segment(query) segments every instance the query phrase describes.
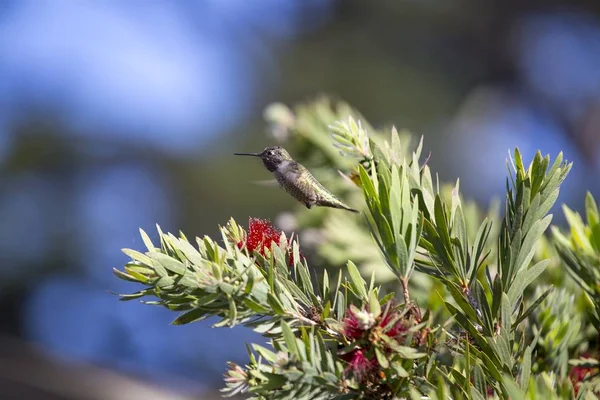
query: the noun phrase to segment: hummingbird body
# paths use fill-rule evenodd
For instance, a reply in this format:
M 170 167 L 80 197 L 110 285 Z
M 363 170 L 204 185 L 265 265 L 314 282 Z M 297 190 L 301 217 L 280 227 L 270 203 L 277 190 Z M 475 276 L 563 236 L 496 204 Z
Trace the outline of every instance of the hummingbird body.
M 321 206 L 342 209 L 354 212 L 359 212 L 345 204 L 334 195 L 322 186 L 310 172 L 302 165 L 293 159 L 286 150 L 279 146 L 266 147 L 262 153 L 236 153 L 236 155 L 243 155 L 260 157 L 268 171 L 273 173 L 280 187 L 308 208 L 315 206 Z

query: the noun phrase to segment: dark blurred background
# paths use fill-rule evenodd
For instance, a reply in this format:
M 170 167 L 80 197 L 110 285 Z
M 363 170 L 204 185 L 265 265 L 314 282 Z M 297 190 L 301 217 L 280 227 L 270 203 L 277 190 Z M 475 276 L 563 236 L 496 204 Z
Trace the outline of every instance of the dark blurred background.
M 374 125 L 393 124 L 425 136 L 425 148 L 432 153 L 430 164 L 443 180 L 461 179 L 461 190 L 484 205 L 503 192 L 508 150 L 518 145 L 529 160 L 538 148 L 555 156 L 561 149 L 576 164 L 559 199 L 579 209 L 586 189 L 598 194 L 600 127 L 600 2 L 596 0 L 418 0 L 395 1 L 307 0 L 103 1 L 79 0 L 1 0 L 0 13 L 0 398 L 46 399 L 210 398 L 219 386 L 227 359 L 245 363 L 245 342 L 260 339 L 247 329 L 212 329 L 208 322 L 179 327 L 168 325 L 176 315 L 160 308 L 120 302 L 110 292 L 128 292 L 135 289 L 113 277 L 111 270 L 127 261 L 120 248 L 143 248 L 138 227 L 154 233 L 156 222 L 166 231 L 184 231 L 188 236 L 212 234 L 232 216 L 242 223 L 250 216 L 273 218 L 296 204 L 279 190 L 250 184 L 251 180 L 269 179 L 260 164 L 232 157 L 233 151 L 258 150 L 271 143 L 261 116 L 264 107 L 275 100 L 293 104 L 326 92 L 351 103 Z

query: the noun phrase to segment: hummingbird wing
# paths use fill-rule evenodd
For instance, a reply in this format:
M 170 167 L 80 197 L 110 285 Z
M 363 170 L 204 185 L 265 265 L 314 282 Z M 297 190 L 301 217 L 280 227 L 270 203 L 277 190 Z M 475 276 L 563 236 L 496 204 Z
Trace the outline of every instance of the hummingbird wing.
M 272 186 L 274 187 L 279 186 L 279 185 L 276 179 L 272 179 L 268 180 L 257 180 L 249 181 L 253 184 L 264 186 Z
M 337 208 L 343 209 L 357 213 L 360 212 L 359 211 L 350 207 L 343 202 L 336 196 L 322 185 L 309 171 L 306 175 L 307 175 L 307 179 L 315 189 L 315 199 L 314 204 L 321 206 Z

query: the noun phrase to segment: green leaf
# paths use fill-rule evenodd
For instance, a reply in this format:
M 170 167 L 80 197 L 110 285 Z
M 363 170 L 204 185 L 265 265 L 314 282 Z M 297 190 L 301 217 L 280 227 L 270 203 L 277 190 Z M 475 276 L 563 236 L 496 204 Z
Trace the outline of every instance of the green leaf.
M 533 199 L 527 210 L 526 215 L 525 213 L 525 218 L 522 224 L 522 228 L 523 232 L 528 232 L 532 226 L 533 223 L 539 219 L 539 218 L 536 219 L 538 209 L 540 204 L 541 198 L 539 192 Z
M 281 302 L 272 293 L 268 293 L 267 297 L 267 301 L 270 306 L 277 315 L 285 315 L 285 311 L 283 306 Z
M 425 357 L 428 354 L 424 353 L 420 353 L 415 349 L 410 347 L 404 346 L 398 346 L 393 349 L 401 358 L 410 359 L 416 359 Z
M 328 273 L 326 269 L 323 271 L 322 286 L 322 293 L 324 298 L 329 298 L 330 292 L 330 286 Z
M 409 259 L 408 250 L 405 242 L 405 238 L 399 234 L 395 237 L 394 241 L 396 245 L 396 251 L 398 263 L 399 264 L 391 266 L 393 271 L 397 273 L 400 279 L 405 279 L 410 275 L 411 269 L 411 265 L 409 265 Z
M 493 379 L 497 380 L 501 380 L 502 376 L 498 367 L 492 360 L 490 356 L 488 355 L 488 351 L 485 350 L 479 353 L 479 358 L 481 358 L 486 369 Z M 495 352 L 490 352 L 489 354 L 496 356 Z
M 289 325 L 286 321 L 281 321 L 281 325 L 283 337 L 287 348 L 290 354 L 298 356 L 300 353 L 296 342 L 296 338 L 294 334 Z
M 256 387 L 266 391 L 270 391 L 274 390 L 279 389 L 284 386 L 288 380 L 284 375 L 266 372 L 262 372 L 262 375 L 269 379 L 266 382 Z
M 510 369 L 512 368 L 512 363 L 511 352 L 509 348 L 509 345 L 504 338 L 500 335 L 495 337 L 495 347 L 499 356 L 501 360 L 504 364 L 506 366 Z M 489 341 L 492 342 L 494 341 Z
M 154 286 L 161 288 L 169 288 L 173 286 L 175 282 L 175 281 L 172 277 L 166 276 L 161 276 L 159 279 L 154 282 Z
M 575 245 L 585 253 L 589 254 L 593 254 L 593 249 L 587 237 L 585 230 L 585 225 L 580 215 L 570 209 L 565 205 L 563 205 L 563 210 L 571 231 L 571 241 L 575 243 Z
M 400 179 L 398 166 L 392 167 L 390 192 L 389 197 L 390 221 L 391 225 L 396 237 L 403 233 L 402 227 L 403 211 L 402 194 L 401 190 L 402 188 Z
M 389 195 L 390 197 L 391 177 L 391 171 L 387 166 L 383 165 L 379 165 L 377 169 L 379 180 L 379 201 L 381 205 L 381 213 L 384 218 L 391 224 L 390 206 L 390 202 Z
M 465 349 L 464 353 L 465 363 L 465 374 L 467 375 L 464 380 L 467 384 L 462 387 L 467 391 L 469 390 L 470 384 L 470 379 L 466 378 L 470 375 L 471 367 L 471 358 L 470 349 L 471 345 L 467 339 L 465 342 Z
M 247 297 L 243 299 L 244 306 L 245 305 L 251 310 L 259 314 L 267 314 L 270 310 Z
M 474 284 L 476 296 L 483 316 L 483 326 L 488 336 L 492 336 L 494 329 L 493 317 L 492 312 L 485 293 L 483 287 L 479 281 L 472 282 Z
M 361 184 L 367 203 L 372 214 L 380 210 L 379 199 L 375 188 L 372 181 L 367 172 L 361 164 L 358 167 L 361 180 Z
M 219 282 L 218 285 L 220 290 L 227 295 L 232 295 L 236 290 L 236 289 L 233 285 L 226 282 Z
M 467 252 L 469 241 L 468 241 L 466 224 L 458 193 L 452 195 L 453 201 L 457 202 L 455 214 L 452 227 L 454 236 L 457 238 L 460 244 L 460 264 L 462 276 L 468 279 L 469 275 L 469 265 L 467 265 L 468 252 Z M 458 182 L 455 190 L 458 191 Z
M 509 375 L 505 375 L 503 381 L 505 387 L 510 399 L 513 400 L 525 400 L 525 395 L 519 388 L 513 379 Z
M 531 365 L 532 359 L 531 361 L 533 346 L 528 346 L 524 352 L 523 359 L 521 363 L 520 370 L 519 384 L 521 388 L 524 392 L 527 392 L 531 370 Z
M 302 264 L 298 264 L 296 269 L 298 273 L 299 283 L 300 283 L 303 290 L 306 294 L 314 294 L 314 288 L 307 268 Z
M 196 305 L 202 306 L 207 305 L 212 303 L 218 299 L 222 299 L 222 295 L 218 293 L 210 293 L 208 294 L 202 295 L 202 297 L 198 297 L 195 301 Z
M 394 370 L 398 376 L 402 378 L 406 378 L 410 376 L 409 374 L 401 365 L 397 363 L 394 363 L 391 365 Z
M 379 317 L 381 313 L 381 306 L 379 302 L 377 294 L 375 290 L 374 290 L 370 292 L 369 297 L 369 311 L 373 316 L 375 318 Z
M 336 306 L 336 316 L 339 320 L 340 319 L 344 317 L 346 312 L 346 300 L 344 294 L 340 291 L 338 291 Z
M 121 251 L 132 259 L 137 261 L 143 264 L 148 266 L 152 266 L 152 259 L 146 255 L 139 252 L 135 250 L 129 249 L 123 248 L 125 249 L 121 249 Z
M 184 275 L 186 269 L 183 263 L 165 254 L 157 252 L 150 252 L 146 254 L 153 260 L 152 266 L 154 266 L 158 263 L 159 265 L 172 272 L 179 275 Z
M 534 219 L 540 219 L 546 215 L 550 210 L 555 203 L 559 195 L 559 189 L 558 187 L 546 196 L 544 193 L 545 199 L 541 203 L 535 215 Z
M 139 280 L 128 274 L 118 269 L 114 268 L 113 267 L 113 271 L 114 275 L 123 280 L 129 281 L 132 282 L 137 283 L 140 281 Z
M 139 231 L 143 241 L 149 252 L 155 251 L 155 247 L 147 234 L 144 230 L 140 228 Z
M 525 288 L 535 280 L 546 268 L 550 264 L 550 260 L 546 259 L 539 262 L 527 270 L 523 270 L 518 273 L 513 283 L 508 292 L 508 296 L 512 307 L 516 306 L 518 300 L 523 294 Z
M 446 306 L 452 314 L 455 309 L 454 316 L 457 321 L 463 328 L 467 330 L 470 335 L 475 342 L 482 350 L 482 354 L 490 354 L 494 359 L 500 361 L 496 352 L 492 347 L 486 338 L 484 338 L 481 334 L 475 327 L 471 321 L 465 317 L 465 315 L 459 312 L 450 304 L 446 302 Z M 476 350 L 472 349 L 474 352 Z
M 394 271 L 399 271 L 399 263 L 398 252 L 396 246 L 396 241 L 388 221 L 382 214 L 376 214 L 372 217 L 374 217 L 378 230 L 383 247 L 382 251 L 390 268 Z
M 350 276 L 352 286 L 357 295 L 362 299 L 366 300 L 367 296 L 366 283 L 360 274 L 357 267 L 352 261 L 348 261 L 347 266 L 348 272 Z
M 479 365 L 474 365 L 472 368 L 473 383 L 475 388 L 481 393 L 487 393 L 487 387 L 484 373 L 482 369 Z
M 228 317 L 231 322 L 230 325 L 232 327 L 236 325 L 237 321 L 237 308 L 234 300 L 230 298 L 229 301 L 229 313 Z
M 421 175 L 421 185 L 420 192 L 422 196 L 425 207 L 426 218 L 430 219 L 434 212 L 434 202 L 435 204 L 434 196 L 434 192 L 430 169 L 426 164 L 423 168 Z
M 190 323 L 205 318 L 207 314 L 206 310 L 200 308 L 196 308 L 181 314 L 171 323 L 174 325 L 182 325 Z
M 435 376 L 437 379 L 437 383 L 435 392 L 435 396 L 437 396 L 437 400 L 447 399 L 451 398 L 447 393 L 447 387 L 443 379 L 448 379 L 449 377 L 446 371 L 442 371 L 439 367 L 435 369 L 436 374 Z M 418 399 L 421 400 L 422 397 L 419 393 Z M 431 398 L 435 399 L 433 392 Z
M 501 305 L 503 290 L 502 284 L 502 280 L 497 273 L 493 282 L 493 288 L 492 311 L 492 315 L 497 316 Z
M 380 366 L 385 369 L 389 368 L 389 362 L 385 356 L 380 350 L 379 348 L 375 348 L 375 350 L 376 358 Z
M 252 344 L 252 348 L 263 358 L 268 362 L 271 364 L 275 364 L 277 361 L 277 354 L 270 350 L 264 347 L 257 344 Z
M 569 360 L 569 365 L 582 367 L 583 368 L 599 368 L 600 366 L 600 361 L 596 359 L 592 358 L 582 357 L 584 358 Z
M 181 238 L 178 242 L 179 247 L 184 256 L 197 268 L 199 267 L 203 267 L 208 261 L 204 259 L 198 250 L 191 244 L 187 241 Z
M 491 221 L 490 223 L 486 217 L 481 224 L 476 235 L 474 243 L 472 247 L 472 252 L 467 276 L 470 282 L 476 279 L 478 270 L 484 260 L 483 253 L 486 247 L 487 242 L 492 226 Z M 465 245 L 469 242 L 465 242 Z
M 128 301 L 141 298 L 152 294 L 151 292 L 142 290 L 135 293 L 129 294 L 123 294 L 119 295 L 119 300 L 122 301 Z
M 550 287 L 541 295 L 538 298 L 529 308 L 520 315 L 512 325 L 512 329 L 516 329 L 519 323 L 526 319 L 541 303 L 552 291 L 554 287 Z
M 470 385 L 468 379 L 459 371 L 455 369 L 451 369 L 451 374 L 454 379 L 458 385 L 462 388 L 463 392 L 468 393 L 464 390 L 470 387 Z
M 476 388 L 472 387 L 470 388 L 470 392 L 472 399 L 477 400 L 486 400 L 486 396 L 485 398 Z
M 550 169 L 546 175 L 549 177 L 553 177 L 558 175 L 559 169 L 564 166 L 562 164 L 563 157 L 563 153 L 559 152 L 553 164 L 550 168 Z M 549 188 L 551 189 L 550 182 L 546 182 L 544 186 L 543 184 L 542 190 Z
M 513 309 L 511 305 L 510 299 L 509 299 L 507 294 L 503 293 L 502 297 L 501 308 L 501 322 L 502 326 L 507 328 L 511 327 L 512 323 L 512 317 Z
M 588 191 L 586 194 L 585 201 L 586 217 L 589 225 L 594 226 L 592 225 L 597 225 L 600 221 L 600 216 L 596 202 L 592 194 Z
M 535 247 L 542 235 L 549 225 L 552 219 L 552 215 L 549 215 L 544 218 L 535 222 L 527 233 L 520 248 L 518 256 L 515 263 L 515 270 L 517 273 L 527 266 L 533 257 L 535 251 Z
M 447 250 L 451 248 L 451 244 L 450 233 L 449 228 L 447 224 L 447 219 L 446 212 L 444 208 L 444 204 L 440 196 L 436 194 L 435 203 L 435 224 L 442 243 Z
M 479 324 L 483 324 L 480 319 L 475 310 L 468 301 L 467 301 L 457 285 L 452 282 L 447 282 L 447 288 L 451 295 L 458 305 L 462 310 L 469 318 L 471 320 Z

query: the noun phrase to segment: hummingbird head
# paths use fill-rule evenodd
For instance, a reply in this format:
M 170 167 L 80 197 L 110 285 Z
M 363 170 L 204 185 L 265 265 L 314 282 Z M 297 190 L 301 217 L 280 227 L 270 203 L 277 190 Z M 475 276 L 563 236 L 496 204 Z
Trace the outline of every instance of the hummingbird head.
M 259 157 L 262 159 L 263 163 L 267 169 L 271 172 L 275 171 L 279 165 L 285 161 L 289 161 L 293 159 L 286 150 L 280 146 L 270 146 L 265 148 L 262 152 L 258 153 L 235 153 L 235 155 L 252 156 Z

